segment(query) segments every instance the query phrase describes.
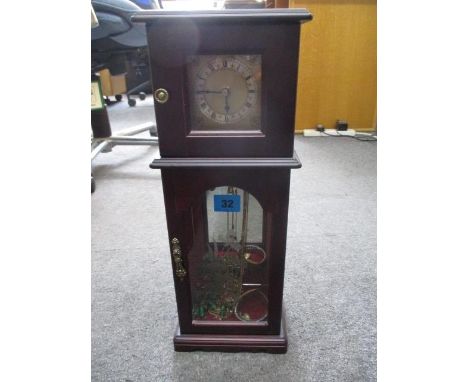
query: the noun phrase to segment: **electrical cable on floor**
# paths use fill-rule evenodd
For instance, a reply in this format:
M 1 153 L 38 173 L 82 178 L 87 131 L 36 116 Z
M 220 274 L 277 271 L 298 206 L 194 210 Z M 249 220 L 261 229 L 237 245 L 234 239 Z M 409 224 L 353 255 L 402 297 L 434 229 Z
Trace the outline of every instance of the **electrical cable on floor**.
M 356 135 L 357 136 L 345 135 L 340 134 L 337 130 L 337 135 L 331 134 L 329 134 L 324 131 L 321 133 L 331 137 L 344 138 L 351 138 L 355 139 L 359 141 L 368 142 L 375 142 L 377 141 L 377 137 L 367 133 L 357 133 L 355 134 L 360 134 L 368 137 L 369 138 L 360 137 Z

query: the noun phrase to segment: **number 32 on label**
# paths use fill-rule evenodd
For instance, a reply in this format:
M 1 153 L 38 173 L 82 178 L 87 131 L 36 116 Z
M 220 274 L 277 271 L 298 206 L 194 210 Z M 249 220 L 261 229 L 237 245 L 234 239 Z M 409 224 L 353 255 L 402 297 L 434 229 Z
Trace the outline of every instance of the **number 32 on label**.
M 240 195 L 214 195 L 214 211 L 219 212 L 240 212 Z

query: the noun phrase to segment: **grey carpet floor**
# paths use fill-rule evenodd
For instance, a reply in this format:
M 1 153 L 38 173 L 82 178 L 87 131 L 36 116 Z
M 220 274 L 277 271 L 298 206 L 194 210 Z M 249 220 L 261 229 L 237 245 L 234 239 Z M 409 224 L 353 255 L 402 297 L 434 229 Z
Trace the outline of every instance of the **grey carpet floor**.
M 376 144 L 344 138 L 307 138 L 298 136 L 294 144 L 304 168 L 292 172 L 284 300 L 287 311 L 289 350 L 285 355 L 234 353 L 174 353 L 172 343 L 177 317 L 168 243 L 160 173 L 147 167 L 152 159 L 159 156 L 157 147 L 131 146 L 115 147 L 111 153 L 100 154 L 93 165 L 98 190 L 92 195 L 92 381 L 376 381 Z M 109 108 L 111 122 L 115 132 L 124 127 L 154 119 L 152 104 L 150 98 L 131 109 L 123 102 Z

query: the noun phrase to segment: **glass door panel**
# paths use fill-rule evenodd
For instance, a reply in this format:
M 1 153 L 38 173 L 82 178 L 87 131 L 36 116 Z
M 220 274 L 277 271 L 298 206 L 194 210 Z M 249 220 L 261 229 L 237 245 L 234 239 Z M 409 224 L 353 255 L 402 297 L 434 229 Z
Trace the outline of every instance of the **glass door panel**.
M 205 192 L 202 210 L 203 218 L 193 220 L 195 224 L 205 224 L 204 229 L 194 229 L 195 235 L 205 235 L 194 239 L 197 243 L 203 242 L 203 246 L 196 246 L 201 250 L 192 252 L 188 258 L 191 277 L 190 281 L 192 297 L 192 320 L 211 321 L 268 322 L 268 256 L 264 244 L 264 212 L 258 201 L 248 192 L 237 187 L 223 186 Z

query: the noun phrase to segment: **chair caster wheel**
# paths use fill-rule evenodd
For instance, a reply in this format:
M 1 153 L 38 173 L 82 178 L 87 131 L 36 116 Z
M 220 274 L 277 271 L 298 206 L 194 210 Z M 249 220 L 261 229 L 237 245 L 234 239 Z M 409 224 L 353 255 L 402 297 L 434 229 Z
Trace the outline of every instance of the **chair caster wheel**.
M 157 137 L 158 136 L 157 131 L 157 129 L 155 128 L 150 128 L 149 130 L 150 136 L 155 137 Z
M 138 94 L 140 100 L 145 100 L 146 98 L 146 93 L 142 92 L 140 92 L 139 95 Z
M 95 181 L 93 177 L 91 177 L 91 193 L 95 193 L 94 192 L 96 188 L 96 184 Z
M 116 101 L 120 102 L 122 99 L 122 95 L 120 94 L 119 94 L 115 95 L 115 97 Z
M 134 99 L 129 98 L 128 100 L 128 104 L 130 107 L 134 107 L 136 104 L 136 100 Z

